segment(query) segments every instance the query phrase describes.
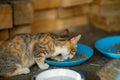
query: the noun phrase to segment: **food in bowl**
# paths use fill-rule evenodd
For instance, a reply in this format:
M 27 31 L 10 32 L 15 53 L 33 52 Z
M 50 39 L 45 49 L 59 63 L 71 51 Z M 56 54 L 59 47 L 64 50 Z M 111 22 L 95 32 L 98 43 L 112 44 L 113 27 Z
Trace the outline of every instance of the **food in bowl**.
M 70 61 L 75 61 L 79 59 L 76 57 L 72 57 L 74 58 L 70 59 Z
M 119 54 L 120 54 L 120 50 L 118 50 L 114 53 Z
M 80 58 L 86 58 L 86 54 L 82 54 L 81 53 Z
M 78 57 L 82 58 L 86 58 L 86 54 L 80 54 L 80 56 Z M 73 57 L 70 61 L 75 61 L 79 59 L 77 57 Z
M 115 48 L 120 48 L 120 44 L 115 44 L 117 45 L 113 46 Z
M 115 53 L 116 54 L 120 54 L 120 50 L 119 47 L 120 49 L 120 44 L 115 44 L 115 45 L 106 49 L 106 51 L 110 51 Z

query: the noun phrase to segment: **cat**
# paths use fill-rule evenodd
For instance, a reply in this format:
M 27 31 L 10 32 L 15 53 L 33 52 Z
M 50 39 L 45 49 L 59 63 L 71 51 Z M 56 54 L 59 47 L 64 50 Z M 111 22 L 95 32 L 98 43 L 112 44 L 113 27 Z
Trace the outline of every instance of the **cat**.
M 13 76 L 17 75 L 30 73 L 30 69 L 29 69 L 32 65 L 36 63 L 40 69 L 45 69 L 49 68 L 49 65 L 43 61 L 45 61 L 45 59 L 49 58 L 53 59 L 57 61 L 64 61 L 66 59 L 72 59 L 76 52 L 77 43 L 79 40 L 81 36 L 81 35 L 76 36 L 72 38 L 69 38 L 68 33 L 69 32 L 65 30 L 64 35 L 57 35 L 53 33 L 46 33 L 28 34 L 18 34 L 11 37 L 5 41 L 0 45 L 0 76 L 7 77 Z

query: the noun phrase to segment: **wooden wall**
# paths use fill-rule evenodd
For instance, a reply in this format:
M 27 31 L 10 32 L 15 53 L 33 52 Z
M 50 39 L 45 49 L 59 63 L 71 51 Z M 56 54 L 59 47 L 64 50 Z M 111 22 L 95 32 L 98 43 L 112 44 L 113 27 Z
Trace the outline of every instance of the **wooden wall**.
M 32 26 L 31 29 L 33 33 L 39 32 L 43 32 L 57 30 L 63 29 L 76 26 L 81 26 L 88 25 L 88 16 L 87 16 L 89 12 L 90 8 L 89 10 L 90 3 L 92 3 L 92 0 L 31 0 L 33 1 L 34 13 L 34 21 Z
M 59 30 L 71 27 L 81 26 L 92 25 L 96 27 L 110 32 L 115 31 L 120 31 L 120 0 L 113 0 L 115 1 L 107 0 L 15 0 L 17 1 L 13 0 L 2 0 L 4 1 L 0 1 L 0 40 L 4 40 L 13 35 L 20 33 L 32 33 L 45 32 Z
M 90 23 L 96 27 L 104 30 L 110 32 L 120 31 L 120 0 L 93 0 L 93 4 L 92 2 L 90 13 L 89 12 Z
M 27 0 L 23 0 L 25 1 L 14 1 L 8 2 L 10 1 L 5 1 L 1 2 L 0 0 L 0 40 L 4 40 L 15 34 L 22 33 L 31 33 L 31 24 L 33 23 L 34 17 L 34 12 L 32 2 Z

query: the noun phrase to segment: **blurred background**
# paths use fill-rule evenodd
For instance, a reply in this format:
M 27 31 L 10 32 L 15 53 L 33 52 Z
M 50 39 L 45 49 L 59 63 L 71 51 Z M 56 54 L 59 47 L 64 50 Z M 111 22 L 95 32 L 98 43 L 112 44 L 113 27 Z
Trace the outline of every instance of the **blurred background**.
M 120 63 L 120 60 L 113 59 L 105 56 L 103 55 L 95 49 L 94 45 L 95 41 L 103 37 L 107 36 L 116 35 L 120 35 L 120 0 L 0 0 L 0 41 L 2 41 L 16 34 L 21 33 L 31 33 L 48 32 L 52 32 L 59 33 L 59 31 L 63 31 L 66 28 L 70 30 L 71 36 L 82 34 L 82 38 L 80 39 L 80 43 L 82 43 L 86 44 L 90 46 L 94 49 L 94 56 L 87 62 L 81 65 L 70 67 L 68 68 L 73 69 L 74 69 L 78 71 L 82 71 L 85 74 L 86 80 L 114 80 L 114 78 L 119 71 L 120 71 L 119 67 L 120 66 L 114 67 L 118 69 L 114 70 L 113 66 L 116 62 L 116 64 Z M 37 66 L 33 66 L 31 69 L 31 73 L 27 75 L 22 75 L 11 78 L 5 78 L 7 79 L 0 78 L 0 80 L 31 80 L 32 76 L 34 76 L 39 70 Z M 55 66 L 51 66 L 53 67 L 57 68 Z M 99 71 L 99 77 L 98 74 L 97 74 Z
M 20 33 L 31 33 L 46 32 L 50 32 L 54 31 L 61 30 L 72 27 L 83 27 L 87 26 L 96 27 L 105 31 L 110 32 L 116 32 L 120 31 L 120 0 L 0 0 L 0 40 L 4 40 L 9 37 L 15 34 Z

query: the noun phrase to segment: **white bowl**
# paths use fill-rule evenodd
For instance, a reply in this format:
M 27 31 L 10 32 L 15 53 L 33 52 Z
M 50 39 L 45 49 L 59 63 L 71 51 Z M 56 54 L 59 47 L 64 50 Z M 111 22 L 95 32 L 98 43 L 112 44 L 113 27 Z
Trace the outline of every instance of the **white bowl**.
M 80 74 L 80 73 L 77 72 L 69 69 L 50 69 L 45 71 L 44 71 L 38 74 L 34 80 L 83 80 Z

